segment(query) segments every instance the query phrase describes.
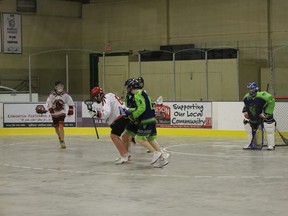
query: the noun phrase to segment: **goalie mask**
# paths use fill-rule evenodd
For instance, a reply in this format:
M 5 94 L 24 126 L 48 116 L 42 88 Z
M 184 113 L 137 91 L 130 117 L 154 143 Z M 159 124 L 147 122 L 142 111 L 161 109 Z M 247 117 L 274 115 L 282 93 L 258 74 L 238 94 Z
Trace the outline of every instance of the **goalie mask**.
M 252 82 L 248 84 L 247 87 L 249 91 L 249 95 L 253 97 L 255 97 L 259 89 L 256 83 L 254 82 Z
M 55 84 L 55 89 L 58 94 L 62 92 L 64 89 L 64 84 L 60 81 L 56 81 Z
M 101 87 L 97 86 L 95 87 L 91 90 L 90 94 L 93 99 L 95 99 L 98 104 L 102 102 L 104 95 L 103 89 Z

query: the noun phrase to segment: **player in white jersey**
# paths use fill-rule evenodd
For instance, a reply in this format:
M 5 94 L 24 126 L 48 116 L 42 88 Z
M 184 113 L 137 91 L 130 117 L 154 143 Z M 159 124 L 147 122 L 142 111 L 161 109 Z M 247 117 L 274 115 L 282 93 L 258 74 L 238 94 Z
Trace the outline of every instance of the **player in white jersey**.
M 66 104 L 67 104 L 69 108 L 67 115 L 73 115 L 74 111 L 73 106 L 74 108 L 74 104 L 73 100 L 69 94 L 65 91 L 64 90 L 64 86 L 62 82 L 60 81 L 56 81 L 55 84 L 55 88 L 49 95 L 47 99 L 46 105 L 52 117 L 53 123 L 53 125 L 55 129 L 55 131 L 58 136 L 61 148 L 65 149 L 66 147 L 64 140 L 64 122 L 66 115 L 65 103 Z
M 128 162 L 130 155 L 127 150 L 124 146 L 123 142 L 121 139 L 121 135 L 125 129 L 125 128 L 129 121 L 129 119 L 123 117 L 120 112 L 120 106 L 122 109 L 126 107 L 119 97 L 112 93 L 104 94 L 102 88 L 97 86 L 92 89 L 90 94 L 97 103 L 102 105 L 101 109 L 97 110 L 92 104 L 92 111 L 89 111 L 89 114 L 93 117 L 95 116 L 105 121 L 111 128 L 111 132 L 110 137 L 113 142 L 118 150 L 120 154 L 120 159 L 116 160 L 116 164 L 120 164 Z

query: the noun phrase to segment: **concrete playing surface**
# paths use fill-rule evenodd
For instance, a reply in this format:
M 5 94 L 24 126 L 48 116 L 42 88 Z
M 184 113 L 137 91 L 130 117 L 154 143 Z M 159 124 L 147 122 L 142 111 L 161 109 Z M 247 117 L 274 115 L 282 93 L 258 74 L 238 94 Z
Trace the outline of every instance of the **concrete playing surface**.
M 159 136 L 158 142 L 171 153 L 170 162 L 165 168 L 154 168 L 149 163 L 152 155 L 147 153 L 143 147 L 138 144 L 132 146 L 132 161 L 123 165 L 114 165 L 114 159 L 118 157 L 116 149 L 110 140 L 108 135 L 101 136 L 99 141 L 93 135 L 66 135 L 67 150 L 60 149 L 57 138 L 51 135 L 10 135 L 0 137 L 0 216 L 118 216 L 147 216 L 151 215 L 176 216 L 266 216 L 275 215 L 283 216 L 288 214 L 288 147 L 279 147 L 274 151 L 245 151 L 241 149 L 246 139 L 224 138 L 219 138 Z

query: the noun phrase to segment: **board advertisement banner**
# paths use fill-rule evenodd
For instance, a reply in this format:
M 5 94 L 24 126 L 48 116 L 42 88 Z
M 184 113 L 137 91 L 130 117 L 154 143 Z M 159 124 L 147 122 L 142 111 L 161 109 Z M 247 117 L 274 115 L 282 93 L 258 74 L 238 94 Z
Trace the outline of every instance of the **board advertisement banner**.
M 4 111 L 3 120 L 3 126 L 6 127 L 52 127 L 53 125 L 52 118 L 49 112 L 48 112 L 44 114 L 37 114 L 35 110 L 36 106 L 39 105 L 44 105 L 45 107 L 45 103 L 28 103 L 26 104 L 22 103 L 16 104 L 18 103 L 4 103 L 3 106 L 3 113 Z M 76 127 L 76 116 L 74 111 L 74 115 L 69 116 L 66 115 L 64 126 L 67 127 Z M 66 110 L 68 110 L 68 106 L 66 104 Z
M 157 127 L 169 128 L 212 128 L 212 102 L 163 102 L 163 103 L 155 105 L 155 110 L 157 122 Z M 37 105 L 46 105 L 43 103 L 5 103 L 4 106 L 4 111 L 3 122 L 4 127 L 47 127 L 52 126 L 52 119 L 49 112 L 41 115 L 36 113 L 35 109 Z M 94 127 L 94 122 L 97 127 L 108 127 L 107 123 L 103 120 L 96 118 L 92 118 L 89 113 L 87 107 L 84 102 L 76 102 L 74 115 L 65 117 L 65 126 L 72 127 Z M 101 104 L 95 104 L 97 109 L 101 109 Z M 67 106 L 65 110 L 69 110 Z
M 212 102 L 163 102 L 163 104 L 157 104 L 155 107 L 157 123 L 157 127 L 162 127 L 185 128 L 212 128 Z

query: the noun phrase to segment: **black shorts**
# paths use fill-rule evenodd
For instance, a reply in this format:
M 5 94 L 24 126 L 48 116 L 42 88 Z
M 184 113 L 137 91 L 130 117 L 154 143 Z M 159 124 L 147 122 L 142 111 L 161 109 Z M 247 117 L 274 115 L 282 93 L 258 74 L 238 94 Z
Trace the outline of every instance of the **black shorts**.
M 52 117 L 53 122 L 53 126 L 56 127 L 60 126 L 58 125 L 60 124 L 64 125 L 65 115 L 57 117 L 54 117 L 56 118 Z
M 129 119 L 121 117 L 121 118 L 118 119 L 110 126 L 112 130 L 111 129 L 111 134 L 114 134 L 120 137 L 122 133 L 123 133 L 125 129 L 127 124 L 129 123 Z

